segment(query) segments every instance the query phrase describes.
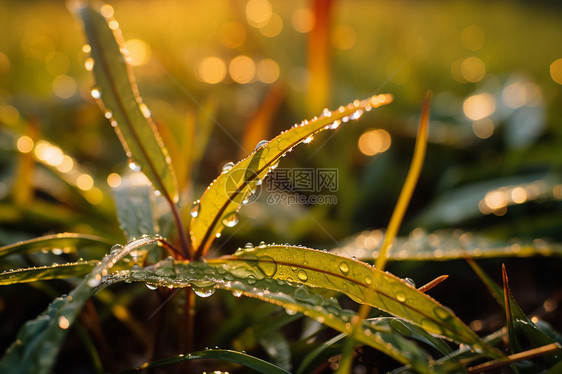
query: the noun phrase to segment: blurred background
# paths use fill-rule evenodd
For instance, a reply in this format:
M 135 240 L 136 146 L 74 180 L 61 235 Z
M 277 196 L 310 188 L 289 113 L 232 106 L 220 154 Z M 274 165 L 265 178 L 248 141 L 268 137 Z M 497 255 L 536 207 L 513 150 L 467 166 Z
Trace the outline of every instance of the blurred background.
M 183 192 L 182 202 L 186 208 L 220 172 L 223 165 L 247 155 L 261 139 L 269 139 L 302 120 L 377 93 L 393 93 L 394 102 L 332 132 L 320 133 L 311 144 L 302 144 L 280 163 L 282 168 L 338 168 L 337 204 L 307 205 L 271 204 L 266 190 L 242 211 L 240 225 L 223 233 L 214 254 L 228 253 L 248 241 L 285 242 L 329 249 L 340 246 L 354 233 L 386 227 L 412 157 L 421 104 L 428 89 L 433 92 L 429 145 L 424 169 L 400 233 L 404 234 L 459 228 L 507 242 L 513 239 L 562 241 L 561 219 L 562 189 L 562 6 L 553 1 L 308 1 L 252 0 L 246 1 L 138 1 L 110 1 L 105 11 L 114 13 L 130 54 L 130 62 L 141 93 L 171 153 Z M 66 231 L 100 235 L 116 243 L 126 240 L 118 228 L 111 189 L 119 186 L 128 164 L 120 143 L 89 92 L 94 85 L 81 25 L 68 11 L 63 1 L 1 1 L 0 6 L 0 155 L 0 246 L 49 233 Z M 545 299 L 561 300 L 559 259 L 509 259 L 518 273 L 513 275 L 522 305 L 537 309 Z M 406 264 L 389 266 L 401 276 L 415 271 L 423 281 L 435 278 L 435 265 Z M 484 310 L 454 309 L 464 318 L 474 319 Z M 449 271 L 471 276 L 464 263 L 451 263 Z M 486 263 L 499 280 L 499 261 Z M 450 298 L 450 287 L 443 287 L 442 298 Z

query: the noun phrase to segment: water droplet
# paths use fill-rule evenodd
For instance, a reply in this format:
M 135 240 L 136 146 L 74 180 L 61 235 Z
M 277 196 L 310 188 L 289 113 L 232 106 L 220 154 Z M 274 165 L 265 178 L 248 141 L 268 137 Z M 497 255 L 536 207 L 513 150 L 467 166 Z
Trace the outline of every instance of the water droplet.
M 222 223 L 227 227 L 233 227 L 237 225 L 239 221 L 239 214 L 236 212 L 232 212 L 228 214 L 223 218 Z
M 255 151 L 265 145 L 269 143 L 269 141 L 267 140 L 262 140 L 258 142 L 254 150 Z
M 97 273 L 99 274 L 96 274 L 91 278 L 87 281 L 87 285 L 92 288 L 97 287 L 101 282 L 101 274 Z
M 241 297 L 243 293 L 242 291 L 238 290 L 233 290 L 232 292 L 233 296 L 237 297 Z
M 325 108 L 322 113 L 322 116 L 327 117 L 331 117 L 331 113 L 329 109 L 327 108 Z
M 61 329 L 68 329 L 70 325 L 70 323 L 68 319 L 66 317 L 62 316 L 58 318 L 58 324 Z
M 357 110 L 357 111 L 353 113 L 350 117 L 351 119 L 355 120 L 359 119 L 362 115 L 363 114 L 363 110 Z
M 108 110 L 106 110 L 104 114 L 104 117 L 108 119 L 111 119 L 112 117 L 112 112 Z
M 371 285 L 372 284 L 372 280 L 371 278 L 367 276 L 365 279 L 365 283 L 368 285 Z
M 94 62 L 93 58 L 90 57 L 86 59 L 85 64 L 85 69 L 88 71 L 92 71 L 94 66 Z
M 349 121 L 349 117 L 347 116 L 345 116 L 340 120 L 345 123 Z
M 313 136 L 311 136 L 307 137 L 307 138 L 303 140 L 303 143 L 308 144 L 311 142 L 312 142 L 313 138 Z
M 161 196 L 161 192 L 158 190 L 154 190 L 154 195 L 158 197 Z
M 435 313 L 437 317 L 443 320 L 445 320 L 451 318 L 451 314 L 447 312 L 444 308 L 440 307 L 436 307 L 434 310 Z
M 52 251 L 53 254 L 56 255 L 61 255 L 63 252 L 64 251 L 60 248 L 53 248 Z
M 256 277 L 252 274 L 251 274 L 247 276 L 246 280 L 248 284 L 255 284 L 256 282 Z
M 100 99 L 101 97 L 101 91 L 97 88 L 95 88 L 91 90 L 91 96 L 95 99 Z
M 115 126 L 116 128 L 118 124 L 117 121 L 113 120 L 112 119 L 110 123 L 111 125 L 111 126 L 115 128 Z
M 209 297 L 215 293 L 215 287 L 214 283 L 208 286 L 198 287 L 192 284 L 192 288 L 194 292 L 197 296 L 205 298 Z
M 349 266 L 346 262 L 342 262 L 339 264 L 339 268 L 341 272 L 345 275 L 347 275 L 349 272 Z
M 228 162 L 224 164 L 222 168 L 222 173 L 224 173 L 232 169 L 235 164 L 232 162 Z
M 299 270 L 297 273 L 297 275 L 298 279 L 302 281 L 302 282 L 306 282 L 308 280 L 308 276 L 306 272 L 303 270 Z
M 264 248 L 266 245 L 267 244 L 263 241 L 260 241 L 259 246 L 260 248 Z
M 135 162 L 131 161 L 128 165 L 130 169 L 131 170 L 137 172 L 141 171 L 141 168 L 139 164 L 138 166 Z
M 255 249 L 254 245 L 250 242 L 249 242 L 245 244 L 244 249 L 247 252 L 251 252 L 255 250 Z
M 329 129 L 333 130 L 338 128 L 341 123 L 341 121 L 339 120 L 337 120 L 326 126 L 327 129 Z
M 151 116 L 151 112 L 149 108 L 148 108 L 146 104 L 142 103 L 139 106 L 140 109 L 142 113 L 145 118 L 149 118 Z
M 220 232 L 217 232 L 215 236 L 216 238 L 220 238 L 221 234 Z
M 150 290 L 155 290 L 159 287 L 156 285 L 148 283 L 145 283 L 146 287 Z
M 403 280 L 408 284 L 414 288 L 416 288 L 416 285 L 414 280 L 410 278 L 404 278 Z
M 400 303 L 405 302 L 406 298 L 406 297 L 403 293 L 399 292 L 397 293 L 396 294 L 396 298 Z
M 261 271 L 268 277 L 273 277 L 277 270 L 277 264 L 275 260 L 271 257 L 269 256 L 261 256 L 258 261 L 258 266 Z
M 298 312 L 297 310 L 292 308 L 293 307 L 287 307 L 286 306 L 285 311 L 288 315 L 294 315 Z
M 193 202 L 190 213 L 193 218 L 197 217 L 199 215 L 200 209 L 200 200 L 198 200 Z

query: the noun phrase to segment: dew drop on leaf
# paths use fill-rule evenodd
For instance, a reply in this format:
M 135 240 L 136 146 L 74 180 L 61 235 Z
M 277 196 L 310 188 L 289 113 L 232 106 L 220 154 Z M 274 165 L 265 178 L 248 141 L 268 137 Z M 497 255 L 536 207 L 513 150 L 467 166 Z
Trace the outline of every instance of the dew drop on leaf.
M 339 264 L 339 268 L 341 272 L 345 275 L 347 275 L 349 272 L 349 267 L 347 263 L 346 262 L 342 262 Z
M 267 140 L 262 140 L 258 142 L 254 150 L 254 151 L 269 143 L 269 141 Z
M 255 250 L 255 248 L 253 244 L 249 242 L 245 244 L 244 249 L 247 252 L 251 252 Z
M 248 284 L 254 284 L 256 283 L 256 279 L 254 275 L 250 274 L 250 276 L 249 274 L 246 280 Z
M 233 227 L 237 225 L 239 221 L 239 216 L 237 212 L 232 212 L 228 214 L 223 218 L 222 223 L 227 227 Z
M 223 165 L 222 169 L 222 173 L 224 173 L 232 169 L 232 168 L 235 164 L 232 162 L 227 162 L 227 163 Z
M 272 257 L 268 256 L 261 256 L 258 261 L 258 266 L 261 271 L 268 277 L 273 277 L 275 274 L 277 270 L 277 263 Z
M 300 281 L 305 282 L 308 280 L 308 276 L 306 272 L 304 270 L 300 270 L 297 272 L 297 276 Z
M 155 285 L 154 284 L 146 283 L 145 283 L 146 287 L 150 290 L 155 290 L 159 287 Z
M 99 89 L 97 88 L 93 88 L 95 89 L 92 89 L 90 93 L 91 93 L 91 96 L 95 99 L 100 99 L 101 97 L 101 93 Z
M 242 291 L 238 290 L 233 290 L 232 292 L 233 296 L 237 297 L 241 297 L 243 293 Z
M 307 137 L 307 138 L 303 140 L 303 143 L 308 144 L 312 142 L 313 138 L 313 136 L 311 136 Z
M 403 280 L 408 284 L 413 287 L 416 288 L 416 285 L 414 280 L 410 278 L 404 278 Z
M 285 312 L 289 315 L 294 315 L 298 312 L 296 311 L 298 310 L 289 307 L 285 308 Z
M 135 162 L 131 161 L 128 165 L 130 170 L 137 172 L 141 171 L 141 168 L 139 164 L 138 166 Z
M 396 299 L 400 302 L 405 302 L 406 300 L 406 296 L 402 293 L 400 292 L 396 294 Z
M 112 112 L 108 110 L 107 109 L 104 113 L 104 117 L 108 119 L 111 119 L 112 117 Z
M 94 62 L 93 58 L 89 57 L 91 58 L 87 58 L 84 65 L 86 70 L 88 71 L 92 71 L 94 66 Z
M 190 213 L 193 218 L 197 217 L 199 215 L 200 207 L 200 200 L 195 200 L 197 201 L 194 201 L 191 208 Z
M 434 309 L 434 311 L 437 317 L 443 320 L 445 320 L 451 317 L 451 316 L 444 308 L 438 307 Z
M 214 294 L 216 289 L 215 288 L 213 283 L 212 285 L 204 287 L 191 286 L 195 294 L 200 297 L 205 298 L 209 297 Z
M 371 278 L 367 276 L 365 279 L 365 283 L 368 285 L 371 285 L 372 284 L 372 280 Z

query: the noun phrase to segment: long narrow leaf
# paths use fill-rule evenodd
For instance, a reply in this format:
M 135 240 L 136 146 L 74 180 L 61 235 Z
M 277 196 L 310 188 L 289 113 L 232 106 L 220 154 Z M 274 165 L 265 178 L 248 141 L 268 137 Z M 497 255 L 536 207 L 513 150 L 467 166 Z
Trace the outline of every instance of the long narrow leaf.
M 63 279 L 71 277 L 77 277 L 85 275 L 91 272 L 94 267 L 98 265 L 98 261 L 80 261 L 78 262 L 46 266 L 20 269 L 7 271 L 0 273 L 0 285 L 6 285 L 23 283 L 54 279 Z
M 85 302 L 98 291 L 113 283 L 125 280 L 126 272 L 109 273 L 115 264 L 131 251 L 155 242 L 159 239 L 147 237 L 130 242 L 125 246 L 116 245 L 112 250 L 69 295 L 55 299 L 47 309 L 37 318 L 28 322 L 19 330 L 16 341 L 10 346 L 0 362 L 0 373 L 37 374 L 45 374 L 50 373 L 67 332 L 72 325 Z
M 49 235 L 15 243 L 0 248 L 0 257 L 12 254 L 26 252 L 26 253 L 39 251 L 45 249 L 72 247 L 72 248 L 81 247 L 101 246 L 106 247 L 112 244 L 101 237 L 72 233 L 61 233 L 59 234 Z
M 193 247 L 196 251 L 196 258 L 200 257 L 205 253 L 216 236 L 225 226 L 229 227 L 235 225 L 238 221 L 238 211 L 244 202 L 248 198 L 270 171 L 276 168 L 281 157 L 289 152 L 297 145 L 303 142 L 309 143 L 314 135 L 326 129 L 335 129 L 343 122 L 358 118 L 366 111 L 391 102 L 393 98 L 389 95 L 378 95 L 361 101 L 357 100 L 350 104 L 335 111 L 325 110 L 321 116 L 294 126 L 290 129 L 281 133 L 266 144 L 261 144 L 246 158 L 226 170 L 213 181 L 206 190 L 199 201 L 194 203 L 190 230 Z
M 256 271 L 254 267 L 244 262 L 240 262 L 235 266 L 228 266 L 223 263 L 204 262 L 193 262 L 189 263 L 166 260 L 153 266 L 131 272 L 130 280 L 143 282 L 166 287 L 192 287 L 199 296 L 211 296 L 216 288 L 230 290 L 237 297 L 244 295 L 284 307 L 291 314 L 300 312 L 336 330 L 347 334 L 351 333 L 352 323 L 357 316 L 356 312 L 341 309 L 336 299 L 326 299 L 321 295 L 311 292 L 306 286 L 291 284 L 282 280 L 275 280 L 265 277 Z M 372 347 L 388 355 L 398 361 L 411 366 L 421 373 L 430 373 L 435 371 L 431 369 L 433 361 L 429 355 L 415 344 L 385 327 L 379 327 L 367 321 L 363 321 L 363 326 L 354 337 L 358 342 Z
M 455 316 L 453 312 L 406 282 L 389 273 L 380 271 L 365 263 L 332 254 L 301 247 L 273 245 L 261 245 L 257 247 L 241 249 L 233 256 L 223 257 L 212 261 L 223 262 L 227 268 L 235 268 L 243 263 L 253 266 L 255 270 L 254 277 L 279 279 L 337 291 L 345 294 L 360 303 L 370 305 L 415 323 L 429 332 L 441 335 L 458 342 L 474 345 L 481 345 L 481 341 L 475 333 Z
M 193 352 L 155 361 L 148 363 L 146 363 L 138 367 L 118 372 L 117 374 L 123 374 L 134 373 L 144 369 L 159 367 L 192 360 L 207 359 L 226 361 L 237 363 L 263 374 L 288 374 L 290 373 L 268 362 L 245 353 L 231 350 L 213 349 L 208 350 Z
M 164 146 L 150 115 L 150 111 L 139 96 L 137 87 L 127 61 L 129 57 L 117 22 L 112 15 L 112 8 L 102 5 L 103 14 L 98 7 L 89 6 L 78 6 L 76 10 L 83 22 L 91 52 L 92 59 L 87 62 L 93 65 L 93 71 L 97 85 L 92 91 L 92 96 L 100 101 L 105 115 L 110 121 L 123 145 L 127 155 L 136 166 L 145 174 L 155 187 L 169 202 L 175 202 L 178 197 L 176 182 L 167 150 Z

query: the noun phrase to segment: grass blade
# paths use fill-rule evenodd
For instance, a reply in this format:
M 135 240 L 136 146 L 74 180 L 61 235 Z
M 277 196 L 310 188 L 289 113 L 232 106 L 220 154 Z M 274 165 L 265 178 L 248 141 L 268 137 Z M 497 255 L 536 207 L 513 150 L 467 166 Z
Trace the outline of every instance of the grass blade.
M 214 239 L 222 230 L 226 226 L 231 226 L 238 221 L 238 211 L 243 203 L 266 175 L 277 166 L 281 157 L 291 151 L 293 147 L 303 142 L 307 143 L 311 141 L 314 135 L 326 129 L 335 129 L 343 122 L 347 122 L 353 119 L 357 119 L 366 111 L 391 102 L 393 98 L 389 95 L 378 95 L 361 101 L 357 100 L 350 104 L 335 111 L 325 110 L 321 116 L 294 126 L 290 129 L 281 133 L 266 144 L 256 148 L 250 155 L 217 177 L 206 190 L 199 201 L 195 202 L 190 229 L 192 244 L 195 251 L 195 259 L 202 257 L 206 252 Z
M 453 314 L 453 312 L 402 280 L 389 273 L 380 271 L 365 263 L 324 252 L 302 247 L 270 245 L 241 249 L 233 256 L 229 256 L 210 261 L 223 262 L 228 269 L 247 264 L 254 268 L 254 277 L 278 279 L 342 292 L 357 302 L 375 307 L 415 323 L 431 333 L 438 334 L 458 342 L 474 345 L 478 345 L 482 343 L 476 334 Z M 479 347 L 486 350 L 486 347 Z
M 267 374 L 290 374 L 290 373 L 268 362 L 253 356 L 244 353 L 231 350 L 213 349 L 208 350 L 193 352 L 151 362 L 152 363 L 146 363 L 138 367 L 118 372 L 117 374 L 123 374 L 134 373 L 144 369 L 159 367 L 187 361 L 201 359 L 226 361 L 240 364 L 246 367 L 254 370 L 260 373 Z
M 114 127 L 127 155 L 136 166 L 140 168 L 161 194 L 170 202 L 176 202 L 178 198 L 178 193 L 174 174 L 171 165 L 171 161 L 151 118 L 149 109 L 142 102 L 130 68 L 127 62 L 128 54 L 117 22 L 112 16 L 112 8 L 105 5 L 100 8 L 78 5 L 76 10 L 82 20 L 91 50 L 93 70 L 97 85 L 92 91 L 92 96 L 100 101 L 104 113 Z M 101 9 L 105 10 L 103 15 Z
M 98 291 L 116 282 L 125 280 L 126 273 L 108 273 L 114 265 L 131 251 L 158 241 L 158 239 L 148 237 L 129 242 L 126 246 L 116 245 L 112 250 L 69 295 L 55 299 L 45 311 L 37 318 L 26 323 L 19 331 L 16 341 L 10 346 L 0 362 L 0 372 L 4 373 L 35 374 L 45 374 L 50 373 L 67 332 L 72 325 L 85 302 Z
M 296 286 L 281 280 L 273 281 L 269 278 L 264 277 L 251 266 L 245 263 L 240 263 L 236 266 L 227 266 L 223 263 L 218 262 L 182 262 L 170 260 L 165 260 L 153 266 L 131 272 L 129 280 L 150 283 L 165 287 L 192 287 L 205 296 L 212 294 L 216 288 L 229 290 L 238 297 L 243 295 L 284 307 L 289 314 L 301 313 L 345 334 L 351 333 L 352 323 L 357 317 L 356 312 L 341 309 L 336 299 L 326 299 L 322 296 L 312 292 L 304 285 Z M 362 327 L 355 336 L 356 341 L 362 344 L 368 345 L 388 355 L 401 363 L 412 366 L 421 373 L 427 373 L 436 372 L 431 369 L 433 362 L 432 358 L 422 349 L 415 344 L 385 327 L 380 327 L 368 321 L 362 321 Z
M 74 233 L 61 233 L 59 234 L 49 235 L 15 243 L 0 248 L 0 257 L 13 254 L 27 252 L 27 253 L 39 251 L 45 249 L 70 247 L 74 248 L 79 247 L 87 247 L 98 246 L 107 247 L 111 245 L 111 243 L 100 237 Z
M 386 264 L 389 250 L 398 232 L 399 228 L 412 196 L 420 174 L 422 169 L 426 151 L 429 125 L 429 118 L 431 98 L 431 93 L 428 93 L 422 107 L 422 112 L 415 146 L 414 155 L 408 173 L 392 215 L 386 232 L 380 253 L 377 258 L 375 264 L 376 268 L 382 271 Z
M 55 279 L 63 279 L 73 277 L 78 277 L 83 276 L 91 272 L 94 267 L 98 264 L 98 261 L 80 261 L 78 262 L 46 266 L 20 269 L 8 271 L 0 273 L 0 285 L 6 285 L 33 282 L 37 281 Z

